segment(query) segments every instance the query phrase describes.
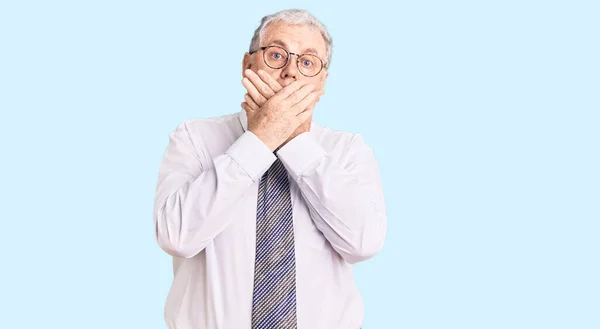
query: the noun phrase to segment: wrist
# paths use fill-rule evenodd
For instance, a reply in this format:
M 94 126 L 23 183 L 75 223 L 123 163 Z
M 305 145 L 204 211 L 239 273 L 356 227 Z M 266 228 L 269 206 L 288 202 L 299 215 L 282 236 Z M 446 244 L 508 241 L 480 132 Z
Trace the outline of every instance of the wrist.
M 256 129 L 247 129 L 251 132 L 258 138 L 273 152 L 279 147 L 281 143 L 277 143 L 277 142 L 272 140 L 266 136 L 263 132 Z

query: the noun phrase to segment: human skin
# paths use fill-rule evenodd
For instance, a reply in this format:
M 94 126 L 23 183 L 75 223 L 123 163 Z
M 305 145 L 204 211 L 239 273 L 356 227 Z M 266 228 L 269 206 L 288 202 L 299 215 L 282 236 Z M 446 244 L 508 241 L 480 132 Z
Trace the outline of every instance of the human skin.
M 242 63 L 242 83 L 248 92 L 245 96 L 245 101 L 242 106 L 248 117 L 248 128 L 272 150 L 285 144 L 300 134 L 309 131 L 314 107 L 324 93 L 323 89 L 329 72 L 324 68 L 315 77 L 306 77 L 299 72 L 296 62 L 297 57 L 292 55 L 287 65 L 280 69 L 273 69 L 266 65 L 263 59 L 263 51 L 259 50 L 253 54 L 245 53 Z M 326 44 L 321 34 L 315 29 L 307 25 L 294 25 L 278 22 L 266 26 L 260 46 L 267 46 L 276 45 L 282 47 L 292 53 L 301 54 L 309 53 L 317 56 L 322 59 L 326 58 Z

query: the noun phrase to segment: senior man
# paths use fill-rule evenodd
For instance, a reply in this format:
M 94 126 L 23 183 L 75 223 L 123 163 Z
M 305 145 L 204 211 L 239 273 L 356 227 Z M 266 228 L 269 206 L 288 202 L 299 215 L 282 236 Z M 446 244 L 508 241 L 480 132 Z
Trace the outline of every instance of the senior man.
M 386 231 L 385 207 L 378 164 L 371 149 L 359 134 L 331 130 L 312 121 L 313 110 L 323 92 L 331 59 L 331 38 L 324 25 L 308 12 L 301 10 L 285 10 L 263 18 L 242 61 L 242 83 L 247 90 L 241 112 L 216 117 L 183 121 L 172 133 L 160 167 L 154 209 L 156 238 L 160 247 L 173 257 L 174 278 L 165 306 L 165 321 L 170 329 L 241 329 L 246 328 L 359 329 L 363 321 L 363 302 L 353 278 L 352 264 L 369 259 L 382 248 Z

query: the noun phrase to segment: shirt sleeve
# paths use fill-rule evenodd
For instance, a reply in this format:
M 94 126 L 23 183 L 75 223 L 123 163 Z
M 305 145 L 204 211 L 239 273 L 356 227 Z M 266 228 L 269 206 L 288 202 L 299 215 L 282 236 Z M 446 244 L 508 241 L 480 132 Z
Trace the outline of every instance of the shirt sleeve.
M 233 216 L 228 216 L 236 203 L 275 161 L 276 157 L 260 139 L 250 131 L 243 133 L 223 154 L 213 157 L 211 166 L 203 166 L 201 158 L 212 158 L 200 153 L 206 153 L 202 140 L 192 140 L 187 128 L 187 121 L 183 121 L 170 135 L 169 142 L 160 166 L 154 208 L 155 236 L 160 247 L 166 252 L 173 256 L 188 258 L 197 254 L 231 223 Z
M 382 248 L 387 228 L 384 199 L 379 167 L 371 148 L 366 144 L 361 136 L 356 133 L 341 161 L 335 161 L 327 153 L 313 138 L 309 132 L 299 135 L 281 148 L 277 154 L 297 184 L 308 205 L 311 216 L 316 227 L 321 231 L 332 246 L 347 262 L 351 264 L 371 258 Z

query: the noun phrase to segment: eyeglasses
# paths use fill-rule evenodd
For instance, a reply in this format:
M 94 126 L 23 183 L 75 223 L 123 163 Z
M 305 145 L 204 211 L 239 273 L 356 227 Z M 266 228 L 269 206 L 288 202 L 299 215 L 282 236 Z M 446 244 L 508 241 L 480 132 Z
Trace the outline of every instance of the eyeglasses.
M 297 55 L 297 66 L 300 73 L 308 77 L 313 77 L 319 74 L 325 65 L 323 61 L 317 56 L 309 54 L 300 54 L 292 53 L 281 47 L 277 46 L 265 46 L 258 49 L 263 51 L 263 58 L 266 65 L 273 69 L 280 69 L 284 67 L 288 64 L 291 55 Z M 259 50 L 248 52 L 252 54 Z

